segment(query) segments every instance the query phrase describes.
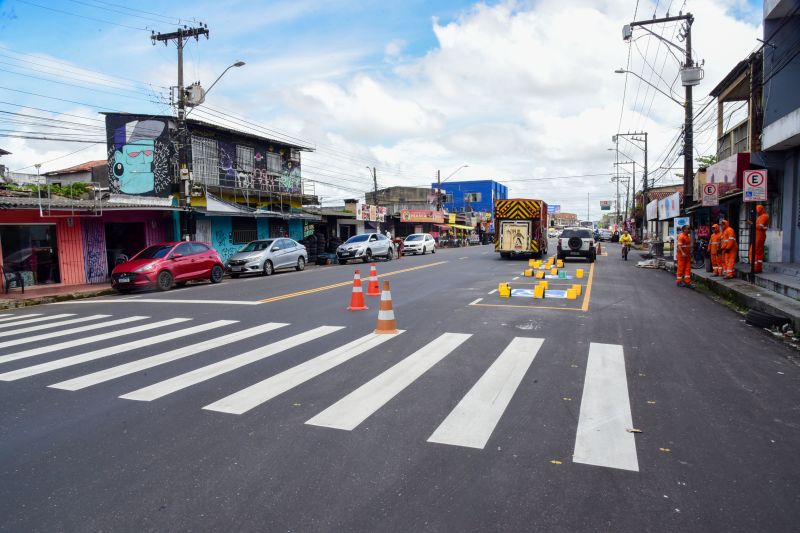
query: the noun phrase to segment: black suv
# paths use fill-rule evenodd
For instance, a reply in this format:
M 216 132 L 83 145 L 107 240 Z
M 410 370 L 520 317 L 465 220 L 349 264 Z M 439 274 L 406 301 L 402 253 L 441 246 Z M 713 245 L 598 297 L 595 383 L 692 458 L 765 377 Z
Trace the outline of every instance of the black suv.
M 590 263 L 596 261 L 596 255 L 595 242 L 592 230 L 585 228 L 566 228 L 562 232 L 558 239 L 557 252 L 557 258 L 562 260 L 568 257 L 585 257 Z

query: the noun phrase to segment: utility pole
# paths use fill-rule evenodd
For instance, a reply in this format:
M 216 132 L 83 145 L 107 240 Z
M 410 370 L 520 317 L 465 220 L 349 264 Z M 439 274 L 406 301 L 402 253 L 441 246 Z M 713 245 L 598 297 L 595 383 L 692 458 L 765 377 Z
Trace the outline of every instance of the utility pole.
M 616 192 L 615 211 L 616 209 L 615 224 L 619 226 L 619 147 L 618 149 L 619 139 L 615 135 L 614 140 L 616 144 L 615 151 L 615 172 Z
M 158 42 L 164 42 L 165 47 L 169 41 L 175 41 L 177 49 L 178 68 L 177 137 L 178 162 L 180 178 L 184 185 L 183 191 L 185 214 L 182 218 L 182 233 L 187 240 L 193 238 L 194 229 L 192 224 L 191 201 L 191 176 L 188 168 L 187 153 L 188 132 L 186 126 L 186 93 L 184 85 L 183 66 L 183 50 L 187 40 L 194 37 L 197 42 L 202 34 L 208 39 L 209 33 L 208 26 L 202 23 L 199 27 L 193 28 L 183 27 L 174 32 L 164 34 L 152 32 L 151 39 L 153 46 Z
M 376 207 L 376 231 L 380 234 L 380 224 L 378 220 L 379 216 L 377 212 L 379 204 L 378 197 L 378 192 L 377 179 L 376 168 L 372 166 L 372 173 L 374 189 L 374 199 Z
M 440 170 L 437 170 L 437 200 L 436 207 L 437 211 L 441 212 L 442 208 L 441 190 L 440 185 L 441 187 L 441 181 Z
M 590 193 L 587 193 L 587 221 L 591 222 L 590 213 Z

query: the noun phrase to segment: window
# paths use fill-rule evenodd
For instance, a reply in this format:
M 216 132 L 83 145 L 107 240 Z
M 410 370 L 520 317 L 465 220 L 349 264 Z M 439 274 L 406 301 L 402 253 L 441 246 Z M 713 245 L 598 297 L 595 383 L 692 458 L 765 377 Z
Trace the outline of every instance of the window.
M 192 255 L 193 253 L 192 245 L 189 243 L 183 243 L 178 246 L 174 249 L 173 255 L 179 254 L 185 256 Z
M 593 238 L 593 234 L 591 230 L 583 229 L 565 229 L 560 236 L 560 238 L 570 238 L 574 237 L 585 238 Z
M 445 196 L 446 200 L 444 201 L 447 203 L 453 203 L 454 200 L 453 195 L 451 192 L 447 192 Z
M 217 141 L 213 139 L 209 139 L 201 137 L 192 136 L 191 142 L 192 156 L 192 166 L 193 180 L 204 184 L 215 185 L 219 185 L 219 157 Z
M 267 152 L 267 171 L 271 173 L 280 173 L 282 170 L 282 160 L 281 155 L 273 152 Z
M 255 157 L 254 148 L 252 147 L 237 145 L 236 148 L 236 161 L 237 159 L 236 167 L 239 172 L 253 173 L 254 169 L 254 165 Z
M 480 202 L 481 200 L 481 193 L 479 192 L 467 192 L 469 193 L 465 193 L 464 200 L 466 202 Z
M 257 239 L 257 224 L 255 218 L 247 217 L 232 217 L 232 239 L 235 244 L 247 243 Z
M 195 254 L 199 254 L 206 253 L 210 250 L 209 249 L 206 245 L 199 243 L 192 243 L 192 253 Z
M 3 256 L 3 267 L 4 271 L 19 272 L 23 278 L 25 286 L 60 282 L 59 263 L 55 225 L 0 225 L 0 244 Z

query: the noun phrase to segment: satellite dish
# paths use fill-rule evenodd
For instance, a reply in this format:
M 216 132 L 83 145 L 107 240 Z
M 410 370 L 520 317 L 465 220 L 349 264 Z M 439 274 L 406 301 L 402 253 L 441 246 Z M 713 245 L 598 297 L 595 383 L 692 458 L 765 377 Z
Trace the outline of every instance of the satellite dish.
M 196 106 L 201 105 L 205 100 L 206 91 L 202 87 L 199 82 L 195 82 L 186 89 L 186 105 L 193 107 Z

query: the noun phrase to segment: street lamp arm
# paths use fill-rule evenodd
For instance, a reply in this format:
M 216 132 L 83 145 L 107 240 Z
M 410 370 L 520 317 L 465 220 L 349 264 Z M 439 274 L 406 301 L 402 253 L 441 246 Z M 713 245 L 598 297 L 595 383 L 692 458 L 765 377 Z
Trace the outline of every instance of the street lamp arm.
M 657 91 L 682 107 L 685 107 L 685 103 L 681 102 L 639 75 L 629 70 L 620 68 L 620 69 L 615 70 L 615 73 L 621 74 L 624 73 L 632 74 L 633 75 Z
M 459 171 L 464 168 L 469 167 L 469 165 L 465 164 L 459 167 L 449 175 L 441 181 L 442 183 L 446 181 L 453 176 Z

